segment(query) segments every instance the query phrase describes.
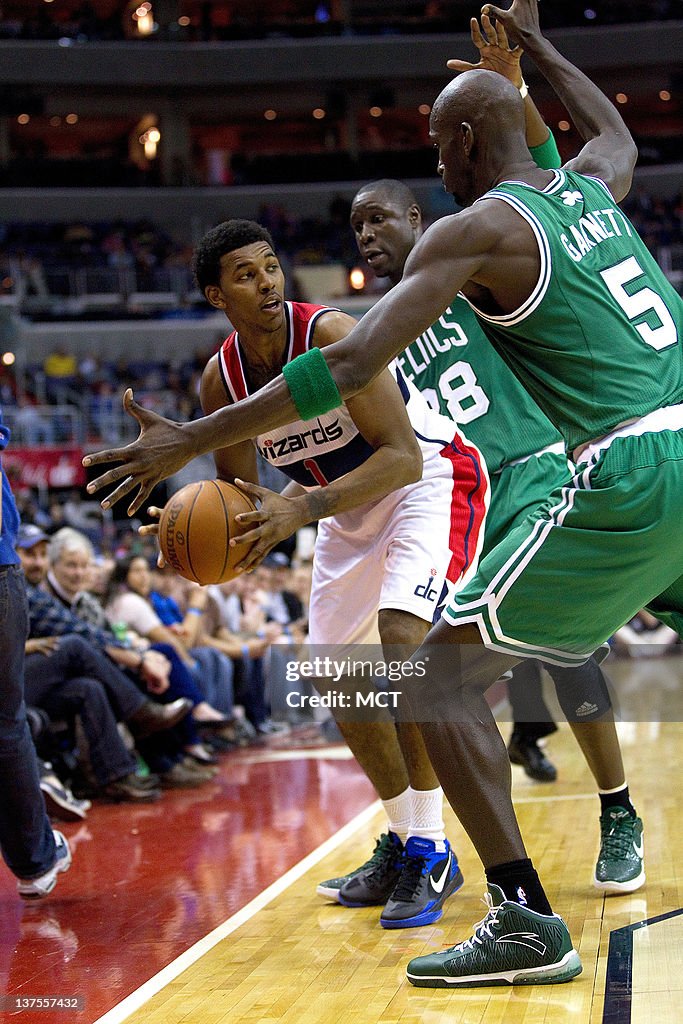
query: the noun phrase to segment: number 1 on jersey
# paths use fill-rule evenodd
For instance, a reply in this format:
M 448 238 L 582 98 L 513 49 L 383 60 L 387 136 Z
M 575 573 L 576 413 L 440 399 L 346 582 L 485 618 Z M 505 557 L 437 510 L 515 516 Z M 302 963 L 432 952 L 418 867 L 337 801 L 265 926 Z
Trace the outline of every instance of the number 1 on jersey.
M 322 487 L 327 486 L 329 482 L 319 467 L 315 459 L 310 458 L 303 460 L 303 465 L 311 474 L 317 483 Z

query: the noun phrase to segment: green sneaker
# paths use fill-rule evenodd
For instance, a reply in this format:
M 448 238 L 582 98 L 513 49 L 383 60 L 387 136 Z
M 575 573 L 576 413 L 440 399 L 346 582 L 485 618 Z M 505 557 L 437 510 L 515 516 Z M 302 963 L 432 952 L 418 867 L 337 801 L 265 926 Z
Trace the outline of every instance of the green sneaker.
M 542 915 L 511 901 L 505 900 L 503 891 L 497 885 L 489 884 L 486 902 L 489 909 L 484 919 L 475 925 L 473 937 L 440 953 L 413 958 L 408 965 L 407 978 L 416 987 L 473 987 L 498 985 L 547 984 L 566 982 L 581 973 L 582 966 L 564 921 L 557 915 Z
M 383 887 L 380 903 L 384 903 L 394 888 L 400 869 L 394 870 L 394 866 L 400 859 L 403 849 L 402 843 L 397 835 L 391 831 L 381 835 L 375 843 L 375 848 L 371 858 L 358 868 L 346 875 L 324 881 L 317 886 L 316 893 L 324 898 L 341 903 L 340 890 L 344 884 L 362 874 L 381 879 Z
M 640 888 L 646 880 L 643 862 L 643 824 L 639 817 L 632 817 L 626 809 L 619 807 L 611 807 L 604 811 L 600 818 L 601 845 L 593 879 L 593 883 L 596 888 L 608 894 L 630 893 Z

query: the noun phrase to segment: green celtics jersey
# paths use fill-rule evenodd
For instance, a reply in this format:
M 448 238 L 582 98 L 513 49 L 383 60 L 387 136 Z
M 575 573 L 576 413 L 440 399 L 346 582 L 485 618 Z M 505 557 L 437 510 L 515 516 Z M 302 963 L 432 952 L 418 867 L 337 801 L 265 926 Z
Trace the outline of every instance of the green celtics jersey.
M 523 388 L 484 335 L 476 317 L 464 299 L 457 297 L 442 316 L 395 360 L 404 375 L 424 394 L 430 405 L 462 426 L 464 433 L 483 453 L 490 473 L 494 473 L 504 465 L 562 442 L 560 434 Z
M 527 390 L 560 430 L 570 451 L 587 441 L 604 435 L 624 421 L 636 419 L 656 409 L 683 402 L 683 362 L 681 336 L 683 329 L 683 302 L 615 202 L 606 186 L 596 178 L 557 169 L 550 184 L 541 191 L 520 182 L 503 182 L 481 198 L 504 200 L 529 223 L 538 244 L 541 267 L 538 282 L 528 299 L 513 313 L 496 317 L 477 311 L 478 318 L 489 338 Z

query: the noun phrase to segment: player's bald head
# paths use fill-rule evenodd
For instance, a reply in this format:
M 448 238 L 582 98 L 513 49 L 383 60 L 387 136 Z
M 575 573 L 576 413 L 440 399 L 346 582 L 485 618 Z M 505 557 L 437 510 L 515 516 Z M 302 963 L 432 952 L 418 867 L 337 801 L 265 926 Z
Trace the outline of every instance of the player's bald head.
M 430 119 L 430 128 L 435 130 L 444 125 L 452 127 L 465 121 L 473 126 L 497 132 L 501 125 L 509 131 L 524 131 L 525 118 L 523 100 L 518 90 L 499 73 L 483 70 L 472 70 L 457 77 L 447 84 L 434 102 Z
M 474 69 L 459 76 L 445 87 L 434 102 L 430 119 L 430 135 L 439 150 L 439 168 L 445 188 L 463 205 L 469 205 L 488 190 L 502 167 L 510 163 L 516 163 L 526 153 L 524 103 L 518 90 L 498 73 Z

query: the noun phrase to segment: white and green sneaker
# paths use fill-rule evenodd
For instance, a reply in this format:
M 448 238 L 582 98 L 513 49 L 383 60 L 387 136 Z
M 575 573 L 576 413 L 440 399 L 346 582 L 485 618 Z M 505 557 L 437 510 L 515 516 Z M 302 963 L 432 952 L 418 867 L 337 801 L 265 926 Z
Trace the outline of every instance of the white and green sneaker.
M 476 924 L 471 938 L 442 952 L 414 958 L 408 965 L 407 978 L 416 987 L 478 987 L 482 986 L 551 984 L 567 982 L 582 972 L 582 966 L 564 921 L 557 915 L 542 915 L 519 904 L 506 900 L 503 892 L 497 885 L 489 884 L 486 902 L 489 909 L 484 919 Z
M 646 879 L 643 860 L 644 853 L 642 820 L 638 817 L 632 817 L 624 807 L 610 807 L 605 810 L 600 818 L 601 844 L 593 881 L 595 887 L 609 895 L 615 895 L 634 892 L 644 884 Z

